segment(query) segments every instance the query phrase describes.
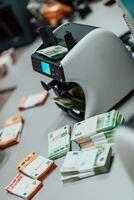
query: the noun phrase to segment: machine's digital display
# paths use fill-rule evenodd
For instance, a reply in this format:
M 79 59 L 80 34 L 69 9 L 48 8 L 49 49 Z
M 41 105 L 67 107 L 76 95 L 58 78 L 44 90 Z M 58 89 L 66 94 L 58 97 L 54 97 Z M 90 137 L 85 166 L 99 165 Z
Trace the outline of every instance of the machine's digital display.
M 45 73 L 49 75 L 51 75 L 50 66 L 48 63 L 41 61 L 41 66 L 43 73 Z

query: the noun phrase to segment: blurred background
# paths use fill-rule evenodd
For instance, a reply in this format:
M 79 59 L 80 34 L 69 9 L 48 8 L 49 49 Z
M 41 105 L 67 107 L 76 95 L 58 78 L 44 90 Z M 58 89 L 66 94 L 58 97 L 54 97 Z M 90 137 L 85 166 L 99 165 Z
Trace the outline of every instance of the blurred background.
M 107 7 L 111 7 L 115 4 L 115 0 L 104 0 L 106 1 L 96 0 L 22 0 L 24 1 L 18 0 L 1 0 L 0 3 L 0 52 L 7 49 L 11 47 L 15 47 L 20 46 L 33 41 L 38 33 L 38 29 L 41 25 L 48 24 L 54 29 L 65 21 L 77 21 L 78 19 L 84 22 L 86 18 L 87 20 L 94 11 L 91 7 L 98 2 Z M 100 12 L 99 9 L 98 7 L 98 12 Z

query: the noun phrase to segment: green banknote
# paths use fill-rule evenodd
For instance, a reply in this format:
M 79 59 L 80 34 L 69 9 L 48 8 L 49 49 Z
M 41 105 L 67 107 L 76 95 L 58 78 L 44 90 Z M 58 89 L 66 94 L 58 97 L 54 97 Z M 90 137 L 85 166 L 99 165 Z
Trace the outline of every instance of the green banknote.
M 81 100 L 83 103 L 85 101 L 85 97 L 83 91 L 80 86 L 76 86 L 74 87 L 68 91 L 68 94 L 75 98 L 77 100 Z
M 85 104 L 84 103 L 74 99 L 72 99 L 65 97 L 56 97 L 55 99 L 54 97 L 54 102 L 63 107 L 66 108 L 73 110 L 77 110 L 83 112 L 85 111 Z
M 123 116 L 118 111 L 114 110 L 111 111 L 98 116 L 97 123 L 97 132 L 107 131 L 111 129 L 113 129 L 119 125 L 123 124 L 124 122 L 125 121 Z
M 48 136 L 48 155 L 49 159 L 55 160 L 56 159 L 65 155 L 70 149 L 70 133 L 71 129 L 69 125 L 67 125 L 63 127 L 54 131 L 49 133 Z
M 55 60 L 59 59 L 63 57 L 67 54 L 68 50 L 68 49 L 62 46 L 58 45 L 56 46 L 51 46 L 44 49 L 41 49 L 36 52 L 40 54 L 41 54 L 51 59 L 55 59 Z

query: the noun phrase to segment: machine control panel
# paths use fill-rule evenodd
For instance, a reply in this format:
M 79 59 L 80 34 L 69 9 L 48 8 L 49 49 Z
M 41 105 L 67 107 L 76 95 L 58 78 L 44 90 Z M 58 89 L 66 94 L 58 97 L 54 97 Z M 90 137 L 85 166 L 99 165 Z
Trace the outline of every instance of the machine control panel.
M 32 56 L 32 64 L 33 68 L 35 71 L 45 75 L 57 81 L 62 82 L 63 82 L 65 78 L 64 77 L 63 69 L 61 65 L 56 65 L 52 63 L 48 62 L 43 59 L 39 59 L 34 53 Z

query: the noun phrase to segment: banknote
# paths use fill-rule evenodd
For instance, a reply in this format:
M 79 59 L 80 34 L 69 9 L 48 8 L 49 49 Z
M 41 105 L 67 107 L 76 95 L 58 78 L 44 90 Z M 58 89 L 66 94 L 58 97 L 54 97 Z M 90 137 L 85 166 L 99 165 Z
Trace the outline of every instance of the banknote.
M 54 60 L 59 59 L 63 57 L 67 54 L 68 50 L 67 48 L 59 45 L 55 46 L 51 46 L 44 49 L 41 49 L 36 52 L 43 55 L 44 55 L 51 59 L 56 59 Z
M 65 97 L 56 97 L 55 99 L 54 97 L 54 102 L 63 107 L 66 108 L 73 110 L 77 110 L 83 112 L 85 111 L 85 104 L 81 101 L 75 100 L 77 99 L 72 99 Z
M 65 126 L 49 133 L 48 136 L 48 155 L 49 159 L 55 160 L 56 159 L 65 155 L 70 149 L 70 127 L 69 125 L 65 125 Z
M 108 172 L 110 167 L 112 156 L 112 150 L 110 145 L 100 145 L 99 147 L 85 151 L 72 151 L 67 153 L 67 154 L 60 170 L 62 177 L 62 181 L 74 178 L 74 175 L 78 175 L 82 178 L 83 178 L 82 174 L 86 176 L 83 177 L 91 176 L 99 174 Z M 90 174 L 85 174 L 85 173 L 89 173 Z

